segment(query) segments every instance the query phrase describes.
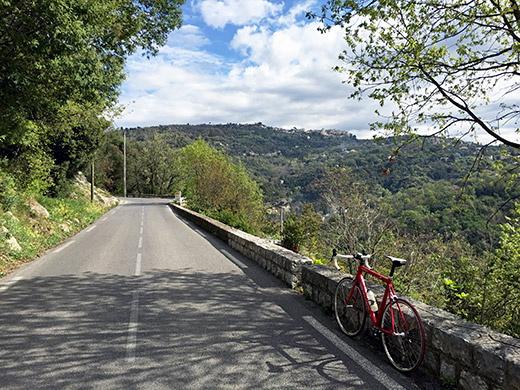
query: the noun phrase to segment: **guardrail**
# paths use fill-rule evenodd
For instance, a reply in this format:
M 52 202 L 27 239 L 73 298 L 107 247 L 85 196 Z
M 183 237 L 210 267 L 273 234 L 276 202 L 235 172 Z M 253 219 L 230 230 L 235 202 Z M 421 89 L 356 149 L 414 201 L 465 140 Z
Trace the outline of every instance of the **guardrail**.
M 466 390 L 520 390 L 520 340 L 491 330 L 473 323 L 466 322 L 449 313 L 410 299 L 420 314 L 425 327 L 426 341 L 426 352 L 422 367 L 446 381 Z M 234 249 L 256 262 L 292 287 L 301 285 L 306 297 L 325 307 L 332 308 L 334 292 L 338 282 L 345 274 L 330 267 L 312 263 L 311 259 L 249 234 L 177 205 L 171 204 L 173 210 L 229 244 Z M 377 296 L 383 296 L 383 287 L 368 283 Z

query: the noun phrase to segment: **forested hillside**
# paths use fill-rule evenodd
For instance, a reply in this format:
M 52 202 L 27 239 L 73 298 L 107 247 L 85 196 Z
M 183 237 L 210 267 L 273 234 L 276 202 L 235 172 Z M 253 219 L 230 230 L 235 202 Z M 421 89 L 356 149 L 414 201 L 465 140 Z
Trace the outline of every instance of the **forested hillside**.
M 320 182 L 328 169 L 335 167 L 348 167 L 351 171 L 349 175 L 364 183 L 370 189 L 367 198 L 374 197 L 384 201 L 402 232 L 448 232 L 465 236 L 470 243 L 480 248 L 496 245 L 496 225 L 505 221 L 504 216 L 509 214 L 515 205 L 509 200 L 517 196 L 518 191 L 510 182 L 512 175 L 507 170 L 516 168 L 502 147 L 490 146 L 484 148 L 480 145 L 436 138 L 428 138 L 408 144 L 401 140 L 360 140 L 346 131 L 336 130 L 305 131 L 296 129 L 286 130 L 257 124 L 195 125 L 178 125 L 125 129 L 130 144 L 129 171 L 129 191 L 136 193 L 157 193 L 157 186 L 146 188 L 147 177 L 134 164 L 145 164 L 145 155 L 159 143 L 175 149 L 181 148 L 200 138 L 232 157 L 235 162 L 241 161 L 254 180 L 260 184 L 266 204 L 272 207 L 290 206 L 291 210 L 300 211 L 304 203 L 313 203 L 315 209 L 325 214 L 329 211 L 323 200 Z M 122 176 L 116 185 L 110 177 L 112 191 L 122 193 Z M 122 147 L 122 132 L 112 132 L 113 142 Z M 113 157 L 121 163 L 120 150 Z M 165 191 L 171 193 L 181 188 L 169 188 Z M 157 170 L 161 165 L 158 161 L 152 164 Z M 133 150 L 139 150 L 132 161 Z M 98 159 L 99 165 L 103 166 L 103 159 Z

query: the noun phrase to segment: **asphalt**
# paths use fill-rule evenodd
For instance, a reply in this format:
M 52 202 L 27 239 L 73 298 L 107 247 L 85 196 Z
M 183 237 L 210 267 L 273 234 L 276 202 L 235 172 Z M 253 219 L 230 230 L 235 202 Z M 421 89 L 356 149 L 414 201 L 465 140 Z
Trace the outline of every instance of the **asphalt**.
M 224 243 L 202 231 L 173 213 L 166 200 L 142 199 L 123 199 L 121 204 L 82 232 L 0 281 L 0 389 L 363 389 L 402 389 L 437 388 L 424 375 L 404 376 L 392 369 L 381 352 L 340 334 L 331 317 L 251 261 L 235 252 Z

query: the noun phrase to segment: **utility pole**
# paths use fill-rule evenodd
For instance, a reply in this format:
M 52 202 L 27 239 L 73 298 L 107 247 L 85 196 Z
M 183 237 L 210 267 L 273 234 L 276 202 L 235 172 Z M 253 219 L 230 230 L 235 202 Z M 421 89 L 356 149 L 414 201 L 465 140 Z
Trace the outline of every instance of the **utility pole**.
M 280 211 L 280 231 L 281 235 L 283 235 L 283 231 L 284 217 L 284 211 L 283 206 L 281 206 Z
M 94 202 L 94 159 L 91 164 L 91 202 Z
M 127 195 L 127 187 L 126 160 L 126 132 L 127 131 L 123 130 L 124 139 L 123 152 L 123 165 L 124 185 L 124 194 L 123 194 L 126 199 Z

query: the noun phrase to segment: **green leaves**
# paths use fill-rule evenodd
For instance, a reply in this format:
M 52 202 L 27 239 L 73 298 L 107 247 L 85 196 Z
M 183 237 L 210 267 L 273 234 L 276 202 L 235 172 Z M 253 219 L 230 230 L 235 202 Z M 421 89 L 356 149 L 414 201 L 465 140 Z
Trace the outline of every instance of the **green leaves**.
M 336 70 L 350 69 L 347 81 L 358 89 L 351 97 L 366 95 L 382 106 L 390 102 L 398 108 L 390 120 L 398 122 L 410 122 L 404 128 L 407 134 L 418 132 L 417 128 L 423 124 L 429 125 L 432 133 L 446 133 L 452 124 L 466 122 L 470 130 L 480 128 L 507 145 L 519 148 L 520 144 L 499 136 L 499 129 L 505 118 L 519 118 L 520 114 L 513 104 L 506 104 L 505 109 L 495 115 L 480 114 L 479 107 L 497 101 L 499 84 L 506 82 L 512 86 L 504 93 L 500 92 L 501 99 L 520 88 L 519 72 L 520 14 L 509 2 L 476 2 L 431 0 L 346 1 L 329 0 L 323 7 L 320 19 L 324 26 L 321 30 L 326 31 L 333 26 L 341 26 L 345 31 L 345 37 L 348 49 L 340 55 L 340 59 L 348 64 L 344 68 L 337 66 Z
M 197 211 L 204 212 L 217 218 L 224 218 L 226 223 L 233 222 L 234 226 L 250 232 L 260 228 L 263 217 L 263 201 L 261 191 L 257 183 L 250 179 L 243 164 L 234 164 L 228 156 L 210 146 L 203 139 L 199 140 L 183 148 L 183 157 L 181 163 L 184 170 L 185 184 L 185 192 L 189 207 Z
M 88 159 L 99 144 L 99 134 L 108 127 L 108 123 L 103 117 L 113 109 L 117 100 L 120 86 L 124 78 L 124 65 L 127 57 L 142 48 L 145 54 L 153 55 L 166 40 L 168 32 L 181 26 L 181 6 L 185 0 L 46 0 L 13 2 L 4 0 L 0 2 L 0 46 L 2 53 L 0 60 L 0 153 L 16 162 L 13 166 L 37 167 L 41 170 L 41 165 L 34 162 L 28 149 L 38 147 L 39 160 L 49 163 L 55 182 L 73 176 L 72 170 L 76 169 Z M 41 180 L 50 181 L 38 174 Z

